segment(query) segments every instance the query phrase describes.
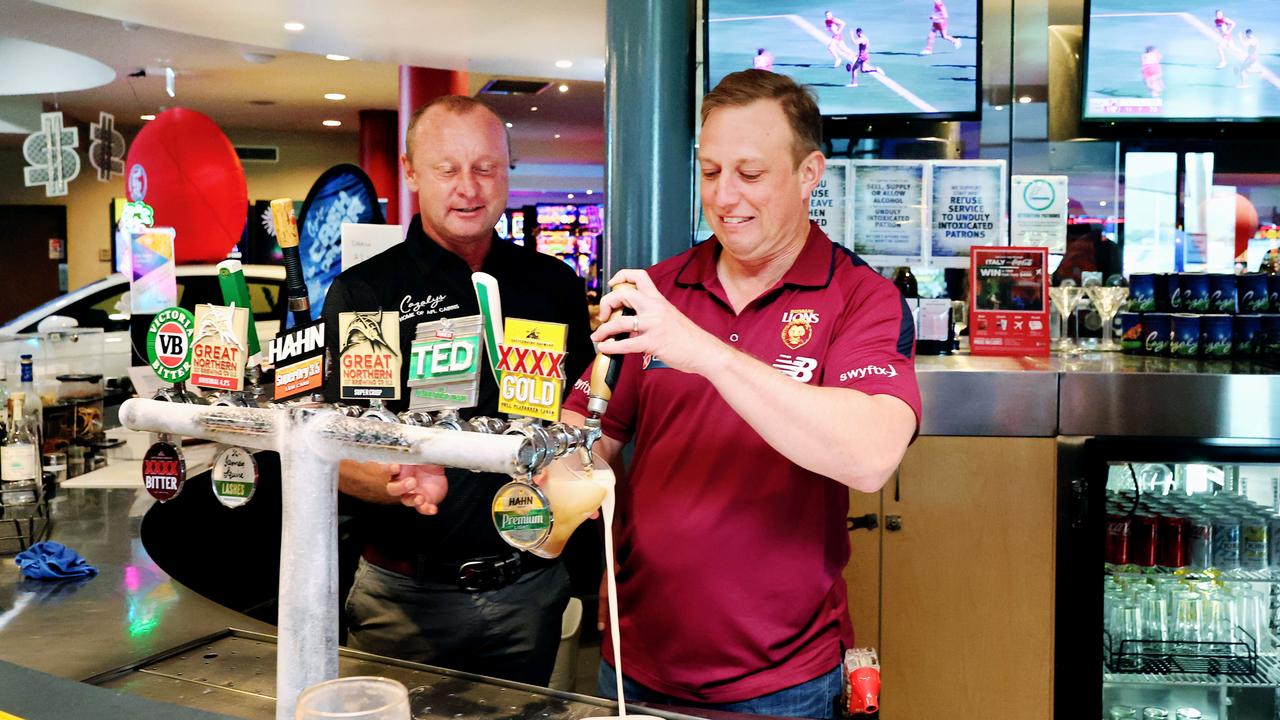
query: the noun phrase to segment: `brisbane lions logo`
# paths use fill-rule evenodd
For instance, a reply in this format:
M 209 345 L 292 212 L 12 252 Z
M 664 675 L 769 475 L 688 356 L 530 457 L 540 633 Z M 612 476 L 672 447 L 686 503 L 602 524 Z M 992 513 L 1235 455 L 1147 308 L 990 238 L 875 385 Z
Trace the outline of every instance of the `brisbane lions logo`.
M 811 309 L 795 309 L 784 312 L 782 319 L 783 326 L 781 332 L 782 343 L 792 350 L 796 350 L 808 343 L 813 335 L 813 325 L 819 322 L 819 316 L 817 312 Z

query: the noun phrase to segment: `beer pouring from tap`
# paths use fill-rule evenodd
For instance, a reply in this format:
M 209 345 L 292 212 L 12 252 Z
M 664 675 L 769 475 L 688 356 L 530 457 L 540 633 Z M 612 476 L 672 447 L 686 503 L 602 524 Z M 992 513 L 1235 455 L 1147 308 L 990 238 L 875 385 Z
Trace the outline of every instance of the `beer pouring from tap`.
M 583 423 L 587 432 L 586 449 L 590 453 L 595 441 L 602 435 L 601 420 L 607 409 L 614 388 L 620 375 L 623 356 L 597 354 L 592 370 L 587 407 L 588 415 Z M 636 314 L 631 308 L 623 307 L 614 311 L 608 320 L 612 320 L 621 313 L 624 317 Z M 613 288 L 636 288 L 632 283 L 620 283 Z M 623 333 L 614 337 L 619 340 L 628 338 L 630 333 Z

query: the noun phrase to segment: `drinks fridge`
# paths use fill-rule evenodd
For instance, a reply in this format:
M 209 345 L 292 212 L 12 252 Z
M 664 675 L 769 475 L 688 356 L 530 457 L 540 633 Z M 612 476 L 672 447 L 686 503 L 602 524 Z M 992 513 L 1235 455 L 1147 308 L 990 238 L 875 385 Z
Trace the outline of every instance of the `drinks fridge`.
M 1151 438 L 1073 438 L 1060 447 L 1055 686 L 1055 718 L 1135 718 L 1139 720 L 1272 720 L 1277 718 L 1277 691 L 1280 679 L 1280 495 L 1280 447 L 1272 441 Z

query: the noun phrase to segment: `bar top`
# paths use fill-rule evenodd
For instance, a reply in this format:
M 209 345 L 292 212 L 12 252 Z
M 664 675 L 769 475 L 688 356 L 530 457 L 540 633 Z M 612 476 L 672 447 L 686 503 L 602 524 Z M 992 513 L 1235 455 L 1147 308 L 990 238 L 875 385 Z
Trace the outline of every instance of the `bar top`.
M 917 357 L 916 367 L 924 407 L 921 434 L 1036 437 L 1069 436 L 1150 436 L 1254 440 L 1280 437 L 1280 404 L 1271 400 L 1280 396 L 1280 368 L 1276 364 L 1238 360 L 1180 359 L 1091 352 L 1043 357 L 974 356 L 969 354 Z

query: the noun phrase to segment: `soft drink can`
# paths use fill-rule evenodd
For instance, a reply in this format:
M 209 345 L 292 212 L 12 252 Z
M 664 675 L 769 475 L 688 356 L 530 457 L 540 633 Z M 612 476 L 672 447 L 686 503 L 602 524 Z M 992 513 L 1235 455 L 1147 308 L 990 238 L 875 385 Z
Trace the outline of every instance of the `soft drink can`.
M 1168 356 L 1171 334 L 1171 315 L 1167 313 L 1145 313 L 1143 317 L 1144 338 L 1143 343 L 1143 354 L 1157 356 Z
M 1158 309 L 1163 312 L 1180 312 L 1184 309 L 1180 276 L 1176 273 L 1168 273 L 1161 275 L 1161 283 L 1164 287 L 1164 293 L 1157 298 L 1164 301 L 1158 303 Z
M 1126 354 L 1141 354 L 1143 347 L 1143 329 L 1142 314 L 1135 312 L 1119 312 L 1121 327 L 1121 340 L 1122 352 Z
M 1233 329 L 1233 319 L 1231 315 L 1222 314 L 1202 315 L 1200 319 L 1201 333 L 1200 347 L 1202 353 L 1205 357 L 1220 358 L 1230 357 L 1232 351 Z
M 1233 355 L 1244 358 L 1254 356 L 1259 349 L 1261 334 L 1261 315 L 1255 314 L 1243 314 L 1235 316 L 1233 323 Z
M 1268 312 L 1272 307 L 1269 295 L 1268 282 L 1268 275 L 1260 273 L 1247 273 L 1237 277 L 1238 312 L 1243 314 Z
M 1105 529 L 1105 562 L 1114 565 L 1126 565 L 1129 561 L 1129 545 L 1131 521 L 1127 514 L 1107 514 Z
M 1129 282 L 1129 310 L 1133 312 L 1155 312 L 1158 308 L 1156 275 L 1148 273 L 1135 273 L 1130 275 Z
M 1268 296 L 1270 308 L 1280 313 L 1280 274 L 1271 274 L 1267 276 Z
M 1269 526 L 1268 519 L 1264 517 L 1246 518 L 1242 523 L 1243 546 L 1241 556 L 1241 567 L 1250 570 L 1266 570 L 1269 565 Z
M 1209 274 L 1210 294 L 1209 308 L 1205 312 L 1232 314 L 1236 312 L 1237 302 L 1237 293 L 1236 278 L 1234 274 L 1222 273 Z
M 1201 329 L 1199 315 L 1184 313 L 1171 315 L 1171 327 L 1170 354 L 1175 357 L 1196 357 L 1199 353 Z
M 1241 520 L 1235 517 L 1219 517 L 1214 520 L 1213 555 L 1213 566 L 1221 570 L 1234 570 L 1240 567 Z
M 1133 517 L 1130 529 L 1129 556 L 1129 563 L 1135 565 L 1143 567 L 1154 567 L 1157 563 L 1159 541 L 1158 537 L 1159 519 L 1156 515 L 1138 515 Z
M 1209 311 L 1211 300 L 1210 277 L 1205 273 L 1181 273 L 1178 278 L 1182 307 L 1185 312 L 1192 313 L 1204 313 Z
M 1187 566 L 1187 531 L 1188 523 L 1186 517 L 1164 516 L 1159 519 L 1158 536 L 1158 565 L 1168 568 L 1181 568 Z
M 1191 568 L 1199 570 L 1206 570 L 1213 566 L 1213 541 L 1214 537 L 1212 520 L 1206 517 L 1194 517 L 1189 519 L 1188 530 L 1188 563 Z
M 1280 314 L 1262 314 L 1260 327 L 1261 343 L 1257 352 L 1258 355 L 1275 358 L 1280 356 Z

